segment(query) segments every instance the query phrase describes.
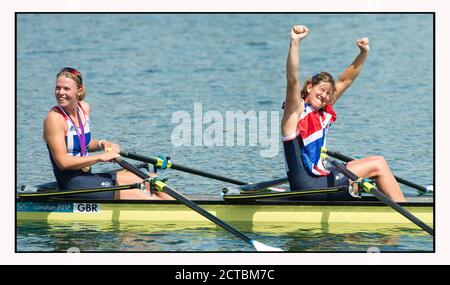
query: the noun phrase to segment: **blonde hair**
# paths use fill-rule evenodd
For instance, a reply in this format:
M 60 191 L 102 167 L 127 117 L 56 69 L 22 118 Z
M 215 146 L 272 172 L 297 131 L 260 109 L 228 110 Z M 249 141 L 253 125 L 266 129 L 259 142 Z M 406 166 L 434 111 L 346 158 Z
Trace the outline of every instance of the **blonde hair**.
M 327 72 L 321 72 L 311 77 L 310 79 L 306 80 L 300 93 L 302 99 L 305 99 L 309 94 L 307 90 L 308 85 L 312 83 L 312 86 L 318 85 L 318 84 L 323 82 L 326 83 L 330 83 L 332 86 L 332 95 L 330 96 L 334 97 L 334 94 L 336 90 L 335 82 L 333 77 Z
M 64 68 L 60 70 L 56 76 L 57 79 L 61 76 L 74 80 L 76 83 L 78 88 L 82 88 L 82 93 L 81 93 L 78 98 L 80 102 L 81 101 L 85 98 L 86 94 L 86 89 L 84 85 L 83 86 L 83 81 L 82 76 L 80 72 L 73 68 L 68 67 L 64 67 Z

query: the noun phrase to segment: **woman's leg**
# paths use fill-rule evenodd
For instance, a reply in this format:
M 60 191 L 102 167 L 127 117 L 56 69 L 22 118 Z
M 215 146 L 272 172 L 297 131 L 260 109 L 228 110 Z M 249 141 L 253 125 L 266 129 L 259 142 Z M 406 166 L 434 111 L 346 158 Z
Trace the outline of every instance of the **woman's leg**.
M 120 200 L 174 200 L 171 196 L 165 193 L 161 192 L 157 192 L 152 195 L 139 189 L 132 189 L 134 190 L 117 191 L 116 194 L 115 199 Z M 116 180 L 118 185 L 124 185 L 128 184 L 139 183 L 143 180 L 131 172 L 124 170 L 117 172 Z M 151 177 L 155 177 L 156 175 L 152 173 L 148 173 Z
M 355 160 L 348 162 L 347 167 L 353 172 L 360 177 L 367 178 L 373 178 L 377 185 L 380 190 L 395 202 L 404 202 L 405 199 L 399 185 L 395 179 L 385 159 L 381 156 L 372 156 L 366 158 Z
M 99 173 L 97 174 L 88 173 L 74 176 L 66 181 L 62 188 L 66 190 L 83 189 L 96 188 L 100 188 L 112 186 L 114 185 L 114 175 L 109 173 Z M 68 195 L 67 198 L 85 199 L 92 200 L 109 200 L 114 199 L 114 191 L 108 191 L 106 192 L 101 192 L 80 194 Z

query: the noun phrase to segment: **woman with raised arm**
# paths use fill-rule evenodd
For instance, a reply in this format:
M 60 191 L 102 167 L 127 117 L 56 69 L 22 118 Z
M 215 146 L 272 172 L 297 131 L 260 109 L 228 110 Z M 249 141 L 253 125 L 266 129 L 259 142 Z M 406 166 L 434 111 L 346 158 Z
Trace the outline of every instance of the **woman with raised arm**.
M 287 174 L 291 190 L 298 191 L 313 189 L 320 189 L 339 186 L 349 186 L 349 191 L 337 193 L 310 195 L 308 199 L 335 200 L 353 200 L 358 187 L 350 187 L 350 181 L 343 175 L 334 169 L 330 171 L 326 169 L 320 156 L 322 147 L 325 147 L 328 129 L 336 120 L 336 115 L 333 106 L 341 97 L 344 92 L 353 82 L 361 71 L 369 51 L 369 40 L 365 38 L 358 39 L 356 43 L 360 50 L 359 54 L 350 66 L 344 70 L 337 81 L 327 72 L 322 72 L 314 75 L 306 81 L 301 88 L 299 77 L 299 61 L 300 44 L 310 31 L 306 26 L 293 26 L 290 32 L 290 44 L 286 67 L 287 84 L 283 115 L 281 125 Z M 347 164 L 348 169 L 360 177 L 373 178 L 379 189 L 394 201 L 401 202 L 405 200 L 400 188 L 384 158 L 380 156 L 373 156 L 352 161 Z
M 120 146 L 111 142 L 91 138 L 90 121 L 90 107 L 84 100 L 86 93 L 86 89 L 80 72 L 71 67 L 65 67 L 56 76 L 55 96 L 57 103 L 48 113 L 44 121 L 44 129 L 43 136 L 50 154 L 54 174 L 58 184 L 58 188 L 66 190 L 105 187 L 128 184 L 139 183 L 143 180 L 128 171 L 122 171 L 109 173 L 92 173 L 91 165 L 101 162 L 113 162 L 115 158 L 119 157 Z M 150 194 L 137 189 L 133 190 L 110 192 L 105 192 L 71 195 L 71 197 L 97 199 L 172 199 L 169 195 L 162 193 Z M 95 155 L 89 155 L 89 152 L 101 151 L 105 151 Z

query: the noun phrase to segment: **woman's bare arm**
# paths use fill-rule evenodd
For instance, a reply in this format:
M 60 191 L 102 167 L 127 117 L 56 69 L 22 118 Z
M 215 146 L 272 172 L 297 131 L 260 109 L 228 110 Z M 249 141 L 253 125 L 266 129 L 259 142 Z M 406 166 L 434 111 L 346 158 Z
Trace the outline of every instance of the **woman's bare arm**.
M 334 95 L 334 99 L 331 103 L 331 105 L 335 104 L 337 100 L 338 100 L 348 87 L 350 87 L 354 80 L 355 80 L 362 70 L 369 51 L 369 38 L 362 38 L 357 40 L 356 44 L 360 49 L 360 53 L 350 65 L 343 71 L 338 80 L 336 84 L 336 91 Z

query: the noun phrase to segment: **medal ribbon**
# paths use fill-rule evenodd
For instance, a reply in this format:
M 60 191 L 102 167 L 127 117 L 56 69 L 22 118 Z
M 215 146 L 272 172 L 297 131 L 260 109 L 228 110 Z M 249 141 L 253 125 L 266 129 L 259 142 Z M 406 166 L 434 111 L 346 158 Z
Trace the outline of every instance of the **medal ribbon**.
M 86 137 L 82 120 L 81 119 L 79 112 L 80 111 L 78 107 L 77 110 L 77 116 L 81 132 L 79 131 L 71 117 L 68 114 L 64 109 L 65 108 L 62 108 L 67 115 L 69 119 L 73 125 L 77 134 L 78 139 L 80 144 L 81 151 L 81 155 L 84 156 L 86 155 Z

